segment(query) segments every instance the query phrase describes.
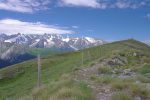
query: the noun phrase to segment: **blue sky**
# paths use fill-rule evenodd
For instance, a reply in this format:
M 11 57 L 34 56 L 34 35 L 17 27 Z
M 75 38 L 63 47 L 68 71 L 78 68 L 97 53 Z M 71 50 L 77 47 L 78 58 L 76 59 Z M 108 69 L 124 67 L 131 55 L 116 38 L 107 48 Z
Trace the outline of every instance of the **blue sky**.
M 39 34 L 46 33 L 69 34 L 76 36 L 90 36 L 98 38 L 109 41 L 120 40 L 122 39 L 133 38 L 144 41 L 146 40 L 150 40 L 150 0 L 0 0 L 0 33 L 4 33 L 13 34 L 20 32 L 26 34 L 32 33 L 33 34 L 37 33 Z

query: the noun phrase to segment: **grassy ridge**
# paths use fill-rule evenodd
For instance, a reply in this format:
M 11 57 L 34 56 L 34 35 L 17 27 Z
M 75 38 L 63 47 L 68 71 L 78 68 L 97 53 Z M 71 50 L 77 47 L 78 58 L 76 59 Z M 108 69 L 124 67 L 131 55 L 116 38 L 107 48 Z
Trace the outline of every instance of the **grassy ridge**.
M 108 44 L 101 46 L 91 48 L 87 49 L 84 50 L 84 66 L 81 66 L 81 51 L 61 54 L 59 54 L 55 56 L 48 56 L 44 57 L 41 59 L 42 65 L 42 80 L 44 87 L 39 90 L 33 89 L 36 87 L 37 75 L 37 66 L 36 59 L 25 62 L 12 66 L 5 68 L 0 70 L 0 77 L 2 78 L 0 81 L 0 100 L 10 99 L 12 100 L 23 99 L 28 100 L 32 98 L 30 97 L 34 97 L 38 100 L 61 100 L 66 100 L 66 98 L 72 98 L 72 100 L 89 100 L 93 99 L 91 91 L 85 84 L 81 82 L 77 83 L 72 80 L 73 71 L 85 66 L 86 66 L 90 64 L 94 61 L 99 58 L 106 58 L 115 55 L 119 54 L 120 55 L 124 55 L 136 52 L 144 53 L 146 56 L 150 56 L 149 52 L 150 48 L 146 45 L 140 42 L 133 40 L 124 40 L 126 41 L 121 41 Z M 134 59 L 135 61 L 139 63 L 139 61 Z M 43 93 L 39 93 L 39 91 L 43 91 Z M 133 57 L 129 59 L 133 60 Z M 129 62 L 134 65 L 133 62 Z

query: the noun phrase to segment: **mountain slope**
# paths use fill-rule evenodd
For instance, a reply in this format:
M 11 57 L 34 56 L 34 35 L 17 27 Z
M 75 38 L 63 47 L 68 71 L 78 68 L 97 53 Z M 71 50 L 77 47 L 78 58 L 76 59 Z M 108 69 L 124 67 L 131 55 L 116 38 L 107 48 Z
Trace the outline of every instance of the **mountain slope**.
M 0 48 L 1 46 L 0 51 L 0 68 L 14 64 L 24 61 L 29 60 L 35 58 L 35 56 L 27 52 L 29 48 L 27 47 L 29 46 L 17 44 L 11 43 L 0 42 Z
M 15 100 L 19 98 L 20 100 L 25 99 L 29 100 L 33 97 L 37 99 L 38 100 L 65 100 L 71 98 L 79 100 L 92 100 L 94 99 L 94 95 L 92 95 L 92 91 L 91 90 L 84 82 L 72 80 L 74 79 L 75 72 L 83 68 L 88 66 L 92 66 L 96 62 L 97 63 L 102 60 L 118 56 L 122 56 L 127 58 L 129 61 L 127 66 L 130 66 L 138 68 L 135 70 L 137 70 L 142 67 L 138 67 L 135 66 L 140 66 L 144 63 L 150 64 L 150 47 L 140 42 L 133 40 L 127 40 L 123 41 L 120 41 L 95 47 L 90 48 L 83 51 L 84 57 L 83 62 L 83 66 L 81 60 L 82 51 L 73 52 L 61 54 L 54 56 L 48 56 L 44 57 L 41 59 L 42 65 L 42 82 L 44 86 L 39 89 L 33 88 L 36 86 L 37 78 L 37 64 L 36 59 L 11 66 L 0 70 L 0 99 L 8 99 Z

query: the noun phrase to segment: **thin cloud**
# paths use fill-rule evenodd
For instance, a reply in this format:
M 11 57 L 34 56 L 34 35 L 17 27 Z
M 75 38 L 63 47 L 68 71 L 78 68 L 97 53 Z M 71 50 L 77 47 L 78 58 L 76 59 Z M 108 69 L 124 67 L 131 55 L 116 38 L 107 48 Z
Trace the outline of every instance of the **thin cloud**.
M 42 0 L 44 1 L 40 0 L 1 0 L 0 3 L 0 9 L 3 10 L 13 11 L 18 12 L 27 13 L 31 13 L 35 11 L 46 9 L 49 9 L 47 7 L 50 2 L 50 0 Z
M 62 7 L 66 6 L 69 7 L 76 7 L 74 6 L 79 7 L 88 7 L 100 9 L 115 8 L 123 9 L 126 8 L 134 8 L 132 9 L 138 8 L 144 6 L 150 6 L 150 1 L 148 0 L 60 0 L 60 2 L 58 4 Z
M 57 34 L 68 34 L 75 33 L 71 30 L 67 29 L 63 27 L 61 27 L 50 25 L 43 24 L 39 22 L 34 23 L 28 22 L 24 22 L 19 20 L 9 19 L 2 19 L 4 20 L 0 20 L 0 33 L 14 34 L 18 33 L 29 34 L 40 34 L 47 33 L 54 34 L 52 33 Z
M 149 6 L 150 2 L 150 1 L 146 0 L 134 0 L 136 1 L 128 0 L 117 0 L 115 4 L 113 5 L 117 8 L 122 8 L 120 9 L 125 8 L 133 8 L 134 9 L 145 6 Z
M 80 28 L 77 26 L 72 26 L 72 28 L 76 29 Z
M 60 7 L 86 7 L 98 9 L 102 9 L 115 8 L 123 9 L 128 8 L 133 8 L 133 9 L 145 6 L 150 6 L 150 0 L 0 0 L 0 10 L 5 10 L 18 12 L 25 13 L 31 13 L 41 10 L 46 10 L 50 8 L 52 6 L 56 6 L 56 5 Z
M 149 13 L 145 16 L 148 18 L 150 18 L 150 13 Z
M 95 8 L 99 7 L 99 2 L 98 4 L 97 0 L 62 0 L 58 3 L 62 6 L 77 6 L 90 7 Z

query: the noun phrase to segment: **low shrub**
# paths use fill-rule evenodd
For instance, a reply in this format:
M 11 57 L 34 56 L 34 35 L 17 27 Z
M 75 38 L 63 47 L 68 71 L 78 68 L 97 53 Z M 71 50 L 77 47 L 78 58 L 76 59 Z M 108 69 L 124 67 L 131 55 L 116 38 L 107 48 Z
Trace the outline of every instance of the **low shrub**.
M 101 74 L 111 74 L 111 68 L 109 67 L 103 66 L 98 68 L 98 72 Z
M 92 79 L 90 80 L 96 80 L 98 78 L 94 75 L 93 74 L 90 78 Z
M 143 74 L 150 73 L 150 65 L 145 65 L 145 66 L 139 69 L 139 73 Z

